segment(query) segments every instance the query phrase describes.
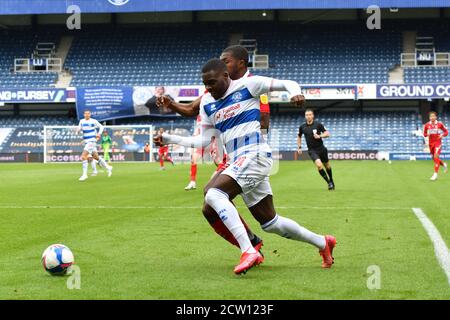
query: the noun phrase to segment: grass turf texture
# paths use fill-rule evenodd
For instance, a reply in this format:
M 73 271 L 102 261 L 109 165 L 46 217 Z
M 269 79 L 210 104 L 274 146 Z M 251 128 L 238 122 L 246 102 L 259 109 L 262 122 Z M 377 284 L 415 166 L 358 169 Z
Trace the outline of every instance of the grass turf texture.
M 333 163 L 337 190 L 328 192 L 325 183 L 310 162 L 281 162 L 279 172 L 271 178 L 278 212 L 317 232 L 334 234 L 339 242 L 335 251 L 336 264 L 329 270 L 320 269 L 321 259 L 316 249 L 308 245 L 263 232 L 238 199 L 239 210 L 256 233 L 264 238 L 266 263 L 242 276 L 235 276 L 232 271 L 239 258 L 239 251 L 215 234 L 201 214 L 202 190 L 184 192 L 189 176 L 189 165 L 169 166 L 165 172 L 158 171 L 158 164 L 116 164 L 113 177 L 108 179 L 104 173 L 79 183 L 80 165 L 6 164 L 0 166 L 1 183 L 0 188 L 0 253 L 0 299 L 449 299 L 450 286 L 435 257 L 432 244 L 421 224 L 412 212 L 411 207 L 421 207 L 441 233 L 446 243 L 450 245 L 450 199 L 446 194 L 450 187 L 450 175 L 441 174 L 439 181 L 428 182 L 433 167 L 431 162 L 369 162 L 347 161 Z M 52 243 L 63 243 L 70 247 L 81 270 L 81 290 L 66 289 L 66 277 L 51 277 L 40 266 L 40 257 L 44 249 Z M 366 285 L 369 276 L 366 271 L 371 264 L 381 268 L 381 290 L 369 290 Z M 203 186 L 213 170 L 213 166 L 201 165 L 198 186 Z M 143 206 L 152 208 L 122 208 Z M 91 206 L 106 206 L 95 209 Z

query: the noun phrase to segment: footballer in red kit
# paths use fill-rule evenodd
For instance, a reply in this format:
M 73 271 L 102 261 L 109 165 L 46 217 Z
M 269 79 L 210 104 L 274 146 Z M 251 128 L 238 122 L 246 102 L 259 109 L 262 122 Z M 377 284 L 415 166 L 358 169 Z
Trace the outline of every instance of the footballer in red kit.
M 168 145 L 160 145 L 158 151 L 159 160 L 160 164 L 160 170 L 165 170 L 164 164 L 164 160 L 168 161 L 173 165 L 175 164 L 169 154 L 169 149 Z M 160 128 L 158 132 L 158 135 L 162 135 L 163 132 L 164 134 L 164 129 L 162 128 Z
M 434 172 L 430 180 L 437 180 L 439 168 L 442 166 L 446 174 L 447 170 L 447 164 L 443 162 L 440 158 L 442 147 L 442 139 L 448 135 L 448 131 L 444 124 L 437 120 L 437 113 L 433 111 L 429 113 L 429 120 L 424 126 L 423 132 L 423 136 L 427 138 L 428 137 L 429 142 L 429 146 L 430 152 L 433 158 L 434 164 Z

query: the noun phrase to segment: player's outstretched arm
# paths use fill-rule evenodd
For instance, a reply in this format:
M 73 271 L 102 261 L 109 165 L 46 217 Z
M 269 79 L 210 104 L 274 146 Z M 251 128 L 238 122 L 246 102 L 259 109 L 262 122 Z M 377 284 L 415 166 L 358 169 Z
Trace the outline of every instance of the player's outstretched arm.
M 180 114 L 181 115 L 187 117 L 195 116 L 199 114 L 199 110 L 201 99 L 201 97 L 200 97 L 188 104 L 182 103 L 177 102 L 167 96 L 162 96 L 157 99 L 157 106 L 159 107 L 163 107 L 168 108 L 173 111 Z
M 203 135 L 199 135 L 187 137 L 177 135 L 173 135 L 165 133 L 163 133 L 160 138 L 160 143 L 164 145 L 167 144 L 176 144 L 192 148 L 200 148 L 208 146 L 211 142 L 211 138 L 208 139 L 208 138 Z
M 266 93 L 274 91 L 286 91 L 290 94 L 291 102 L 298 106 L 303 106 L 305 102 L 305 98 L 302 94 L 300 86 L 297 82 L 290 80 L 282 80 L 266 77 L 258 76 L 254 76 L 246 79 L 246 83 L 249 90 L 254 97 L 259 96 Z

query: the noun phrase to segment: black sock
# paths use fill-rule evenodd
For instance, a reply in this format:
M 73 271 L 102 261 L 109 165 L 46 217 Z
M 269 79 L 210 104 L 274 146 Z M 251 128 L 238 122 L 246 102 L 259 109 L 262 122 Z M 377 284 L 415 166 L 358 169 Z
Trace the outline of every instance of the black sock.
M 332 173 L 332 169 L 330 168 L 328 169 L 327 167 L 326 171 L 328 175 L 330 181 L 333 182 Z
M 328 183 L 330 182 L 328 178 L 327 174 L 324 169 L 320 169 L 322 170 L 319 170 L 320 175 L 322 176 L 324 180 Z

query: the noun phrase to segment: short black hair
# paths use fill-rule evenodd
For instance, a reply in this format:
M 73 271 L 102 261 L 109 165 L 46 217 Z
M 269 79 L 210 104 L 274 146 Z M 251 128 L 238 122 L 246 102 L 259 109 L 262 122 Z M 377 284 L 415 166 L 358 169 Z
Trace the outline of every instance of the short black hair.
M 314 110 L 309 108 L 308 107 L 305 111 L 305 113 L 308 112 L 312 112 L 314 115 Z
M 249 54 L 246 48 L 242 46 L 238 45 L 232 45 L 234 46 L 230 46 L 224 49 L 222 53 L 226 53 L 224 52 L 231 53 L 231 54 L 235 59 L 240 60 L 244 60 L 247 65 L 249 61 Z
M 214 58 L 212 59 L 211 59 L 204 64 L 201 71 L 204 73 L 211 71 L 222 71 L 226 72 L 227 70 L 227 68 L 224 62 L 219 59 L 215 58 Z

